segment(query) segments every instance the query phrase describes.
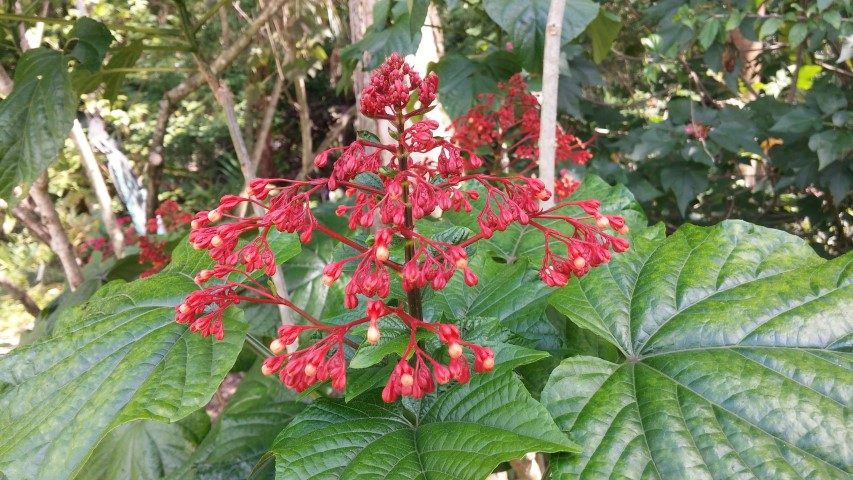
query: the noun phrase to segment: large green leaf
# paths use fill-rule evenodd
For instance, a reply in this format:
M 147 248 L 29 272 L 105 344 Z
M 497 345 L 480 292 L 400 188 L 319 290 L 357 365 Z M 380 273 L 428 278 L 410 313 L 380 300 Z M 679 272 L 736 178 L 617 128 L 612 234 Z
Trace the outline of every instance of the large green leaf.
M 77 97 L 72 88 L 66 60 L 59 52 L 46 48 L 39 48 L 24 52 L 17 66 L 14 79 L 14 88 L 9 96 L 0 103 L 0 198 L 14 204 L 13 189 L 19 185 L 33 181 L 56 159 L 72 125 L 77 104 Z
M 424 293 L 424 316 L 436 322 L 443 313 L 447 318 L 482 317 L 490 317 L 499 319 L 506 327 L 527 337 L 539 339 L 553 335 L 552 331 L 546 323 L 541 321 L 548 303 L 548 297 L 554 292 L 539 279 L 537 267 L 532 266 L 524 259 L 512 264 L 499 263 L 483 255 L 478 254 L 469 260 L 469 267 L 482 279 L 475 287 L 469 287 L 464 283 L 461 273 L 457 273 L 442 291 L 434 292 L 428 289 Z
M 268 451 L 279 432 L 305 407 L 305 403 L 297 402 L 295 393 L 285 388 L 277 376 L 265 376 L 260 373 L 260 366 L 255 366 L 249 372 L 211 430 L 188 460 L 183 469 L 172 474 L 169 478 L 177 480 L 189 480 L 193 479 L 208 480 L 247 478 L 262 456 Z
M 727 222 L 713 227 L 686 226 L 664 241 L 636 241 L 631 255 L 621 256 L 552 296 L 552 304 L 578 324 L 616 345 L 628 359 L 621 364 L 590 357 L 576 357 L 564 361 L 552 374 L 541 398 L 563 430 L 586 448 L 581 455 L 554 458 L 555 478 L 849 478 L 853 472 L 853 315 L 853 253 L 828 262 L 817 257 L 804 241 L 788 234 L 740 222 Z
M 600 10 L 594 21 L 589 24 L 587 31 L 592 41 L 593 53 L 593 59 L 596 64 L 601 63 L 609 53 L 610 49 L 622 26 L 620 18 L 616 15 L 605 10 Z
M 158 480 L 184 466 L 203 437 L 210 429 L 210 417 L 202 410 L 198 410 L 177 423 L 165 423 L 152 420 L 137 420 L 123 424 L 110 432 L 95 450 L 77 478 L 89 480 Z
M 497 82 L 505 82 L 514 74 L 521 71 L 521 65 L 516 55 L 506 51 L 495 51 L 481 58 L 469 58 L 459 54 L 451 53 L 443 57 L 436 66 L 436 73 L 440 77 L 439 90 L 443 108 L 452 119 L 462 115 L 472 107 L 480 94 L 497 91 Z
M 73 27 L 69 33 L 69 43 L 73 46 L 68 56 L 77 60 L 81 69 L 85 69 L 91 72 L 95 72 L 99 70 L 112 42 L 114 39 L 108 28 L 104 24 L 87 17 L 82 17 L 76 21 Z
M 339 243 L 330 237 L 319 232 L 315 232 L 310 243 L 303 247 L 300 254 L 282 266 L 291 299 L 298 306 L 317 318 L 327 318 L 343 312 L 344 287 L 346 284 L 346 278 L 340 279 L 329 287 L 322 283 L 323 270 L 333 259 Z M 333 202 L 327 202 L 313 211 L 318 221 L 327 227 L 339 232 L 347 232 L 347 218 L 337 216 L 334 211 L 336 206 Z
M 415 480 L 450 479 L 483 479 L 501 462 L 517 458 L 530 451 L 554 452 L 579 450 L 557 428 L 547 411 L 535 401 L 511 371 L 514 362 L 507 361 L 494 372 L 475 375 L 468 384 L 454 386 L 438 397 L 430 396 L 423 399 L 416 411 L 408 410 L 400 403 L 386 404 L 377 398 L 368 400 L 366 395 L 348 403 L 327 399 L 317 401 L 296 418 L 280 435 L 273 448 L 276 455 L 277 477 L 282 480 L 297 478 L 360 480 L 377 478 Z
M 505 31 L 509 33 L 512 40 L 514 49 L 518 49 L 525 60 L 525 67 L 529 70 L 538 72 L 542 70 L 544 43 L 550 0 L 530 0 L 526 1 L 504 0 L 484 0 L 484 7 L 487 14 L 494 21 Z M 567 43 L 579 36 L 598 15 L 599 5 L 591 0 L 573 0 L 566 3 L 561 32 L 562 43 Z
M 245 337 L 246 325 L 239 310 L 229 308 L 224 317 L 225 339 L 219 343 L 212 337 L 204 338 L 174 321 L 175 308 L 189 292 L 196 289 L 192 274 L 212 264 L 204 252 L 196 252 L 185 243 L 174 251 L 172 263 L 160 274 L 126 284 L 109 284 L 101 289 L 50 337 L 30 347 L 17 350 L 0 359 L 0 470 L 12 478 L 35 478 L 56 479 L 71 478 L 79 471 L 97 443 L 111 430 L 136 418 L 175 422 L 207 403 L 239 354 Z

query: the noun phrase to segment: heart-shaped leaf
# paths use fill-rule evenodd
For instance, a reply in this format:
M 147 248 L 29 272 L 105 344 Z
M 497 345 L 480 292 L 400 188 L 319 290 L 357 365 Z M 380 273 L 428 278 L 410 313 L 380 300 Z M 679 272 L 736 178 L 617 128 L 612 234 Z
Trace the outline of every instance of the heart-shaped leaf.
M 186 464 L 199 442 L 210 429 L 210 417 L 202 410 L 198 410 L 177 423 L 167 423 L 150 420 L 137 420 L 126 423 L 111 431 L 97 447 L 77 478 L 91 480 L 158 480 Z
M 510 34 L 513 44 L 513 48 L 518 50 L 525 60 L 525 67 L 532 71 L 541 71 L 542 67 L 545 36 L 550 4 L 550 0 L 530 0 L 521 2 L 512 0 L 485 0 L 484 5 L 486 13 L 505 31 Z M 561 31 L 561 43 L 567 43 L 579 36 L 598 15 L 599 4 L 589 0 L 575 0 L 566 3 Z
M 9 96 L 0 103 L 0 198 L 14 203 L 13 189 L 19 185 L 33 181 L 56 159 L 72 126 L 78 99 L 72 88 L 66 60 L 61 53 L 47 48 L 38 48 L 27 51 L 21 56 L 15 72 L 14 88 Z
M 553 295 L 552 304 L 579 326 L 589 329 L 619 348 L 627 359 L 619 364 L 590 357 L 576 357 L 564 361 L 553 373 L 541 397 L 563 430 L 586 449 L 578 456 L 554 456 L 554 478 L 849 478 L 853 472 L 853 291 L 853 253 L 828 262 L 820 259 L 803 240 L 785 233 L 740 222 L 727 222 L 713 227 L 685 226 L 666 240 L 637 240 L 630 251 Z
M 474 376 L 468 384 L 454 386 L 438 397 L 425 397 L 416 412 L 404 408 L 400 403 L 386 404 L 377 398 L 367 399 L 367 394 L 349 403 L 327 399 L 314 402 L 282 432 L 273 448 L 276 455 L 277 479 L 310 478 L 345 479 L 350 480 L 379 478 L 407 480 L 458 479 L 483 479 L 501 462 L 517 458 L 530 451 L 554 452 L 561 451 L 577 451 L 578 447 L 559 431 L 547 411 L 533 399 L 510 369 L 512 363 L 508 362 L 494 372 Z
M 297 394 L 285 388 L 276 376 L 262 376 L 259 366 L 255 365 L 242 382 L 213 427 L 181 470 L 173 473 L 168 478 L 178 480 L 228 480 L 238 478 L 248 478 L 261 457 L 267 452 L 280 431 L 306 406 L 296 400 Z
M 247 328 L 239 309 L 228 309 L 224 315 L 225 339 L 221 342 L 190 332 L 187 326 L 175 323 L 175 307 L 190 292 L 197 288 L 193 280 L 194 273 L 212 264 L 205 252 L 195 252 L 185 241 L 174 251 L 172 263 L 160 274 L 125 284 L 109 284 L 101 289 L 68 320 L 63 322 L 61 332 L 30 347 L 17 350 L 0 359 L 0 470 L 12 478 L 64 479 L 74 477 L 99 441 L 113 428 L 134 419 L 179 420 L 207 403 L 240 352 Z

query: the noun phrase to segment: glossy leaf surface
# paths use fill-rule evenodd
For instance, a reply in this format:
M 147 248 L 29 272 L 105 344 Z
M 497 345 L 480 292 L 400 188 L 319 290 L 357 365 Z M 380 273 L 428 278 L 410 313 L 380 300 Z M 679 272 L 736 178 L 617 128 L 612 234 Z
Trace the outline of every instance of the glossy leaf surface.
M 102 288 L 68 320 L 63 322 L 61 332 L 30 347 L 19 349 L 0 359 L 0 470 L 12 478 L 35 478 L 56 479 L 71 478 L 77 473 L 98 442 L 113 428 L 135 419 L 177 421 L 206 404 L 240 352 L 247 328 L 238 309 L 230 309 L 224 314 L 225 338 L 222 342 L 190 332 L 187 326 L 175 323 L 175 308 L 189 292 L 197 288 L 193 280 L 193 274 L 211 263 L 204 252 L 195 252 L 184 242 L 174 253 L 172 263 L 160 274 L 126 284 L 110 284 Z
M 77 104 L 77 97 L 72 88 L 66 60 L 61 53 L 47 48 L 38 48 L 27 51 L 21 58 L 15 71 L 14 88 L 9 96 L 0 102 L 0 198 L 9 201 L 13 199 L 13 190 L 16 186 L 34 181 L 57 157 L 71 128 Z
M 495 372 L 475 375 L 468 384 L 453 386 L 437 398 L 429 395 L 419 402 L 415 411 L 403 407 L 401 403 L 387 404 L 366 395 L 348 403 L 326 399 L 313 403 L 282 432 L 273 449 L 276 454 L 278 479 L 304 478 L 357 480 L 378 478 L 416 480 L 485 478 L 500 462 L 518 458 L 530 451 L 577 451 L 577 447 L 557 429 L 547 411 L 533 399 L 510 370 L 515 364 L 509 358 Z
M 853 254 L 827 262 L 819 258 L 803 241 L 788 234 L 740 222 L 726 222 L 714 227 L 685 226 L 666 240 L 636 240 L 631 251 L 553 295 L 552 304 L 576 323 L 617 346 L 628 359 L 620 364 L 590 357 L 567 358 L 552 374 L 541 398 L 563 430 L 586 449 L 578 456 L 560 456 L 554 460 L 555 478 L 849 478 L 853 471 L 853 293 Z

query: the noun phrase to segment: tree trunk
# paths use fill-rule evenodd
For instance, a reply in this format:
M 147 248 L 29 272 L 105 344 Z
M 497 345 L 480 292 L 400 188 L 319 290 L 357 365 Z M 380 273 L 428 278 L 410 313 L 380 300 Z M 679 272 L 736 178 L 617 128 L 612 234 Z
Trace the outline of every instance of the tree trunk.
M 364 35 L 367 29 L 372 23 L 372 13 L 375 0 L 348 0 L 351 43 L 359 41 Z M 364 53 L 362 60 L 357 65 L 353 73 L 352 83 L 356 101 L 357 109 L 360 104 L 361 94 L 364 88 L 369 83 L 370 73 L 363 70 L 365 64 L 371 61 L 368 53 Z M 376 121 L 360 115 L 356 117 L 355 124 L 356 130 L 364 130 L 377 131 Z
M 559 75 L 559 59 L 562 21 L 565 7 L 565 0 L 551 0 L 549 10 L 545 36 L 543 78 L 539 147 L 539 177 L 547 189 L 553 193 L 555 182 L 555 160 L 557 117 L 557 106 Z M 542 208 L 548 208 L 554 204 L 553 199 L 540 201 Z
M 72 291 L 76 290 L 84 281 L 81 269 L 76 254 L 62 225 L 54 204 L 48 190 L 48 175 L 46 171 L 33 184 L 30 193 L 41 216 L 42 221 L 50 235 L 50 247 L 59 258 Z
M 102 222 L 110 238 L 116 258 L 124 258 L 124 236 L 117 222 L 112 207 L 112 200 L 101 172 L 100 167 L 79 121 L 75 119 L 72 128 L 72 138 L 79 151 L 84 169 L 88 179 L 95 193 L 100 206 Z
M 32 235 L 38 240 L 49 246 L 51 243 L 50 235 L 46 227 L 42 224 L 39 216 L 36 211 L 31 197 L 27 197 L 16 205 L 11 212 L 13 217 L 20 221 L 23 226 L 29 230 Z
M 27 312 L 37 318 L 41 311 L 41 310 L 32 298 L 28 294 L 25 289 L 22 288 L 0 273 L 0 286 L 13 298 L 23 305 Z

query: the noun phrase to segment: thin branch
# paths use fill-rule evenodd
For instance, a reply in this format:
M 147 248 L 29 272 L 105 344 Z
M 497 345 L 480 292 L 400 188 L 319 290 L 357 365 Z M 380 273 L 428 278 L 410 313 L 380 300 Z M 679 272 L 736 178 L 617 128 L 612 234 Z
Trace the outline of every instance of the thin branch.
M 73 25 L 76 20 L 71 20 L 56 18 L 8 14 L 0 13 L 0 21 L 8 21 L 26 23 L 41 23 L 63 25 Z M 130 25 L 122 25 L 105 23 L 104 25 L 112 31 L 123 31 L 165 36 L 181 36 L 181 32 L 177 30 L 134 26 Z
M 315 157 L 324 151 L 331 147 L 332 143 L 338 139 L 343 131 L 350 123 L 355 115 L 356 109 L 356 105 L 352 105 L 339 115 L 335 123 L 328 131 L 327 135 L 314 151 L 313 156 Z M 310 173 L 310 171 L 305 174 Z
M 48 175 L 45 171 L 34 183 L 31 188 L 30 193 L 41 216 L 42 221 L 50 235 L 50 247 L 59 258 L 62 265 L 72 291 L 79 287 L 84 280 L 76 254 L 62 225 L 57 211 L 48 190 Z
M 166 93 L 161 101 L 149 149 L 148 168 L 147 202 L 146 211 L 148 218 L 153 218 L 157 206 L 159 187 L 159 181 L 164 161 L 162 156 L 163 144 L 166 130 L 173 108 L 186 97 L 206 83 L 207 77 L 204 72 L 199 71 Z M 221 74 L 250 44 L 259 30 L 268 22 L 271 17 L 283 7 L 287 0 L 271 0 L 261 11 L 257 17 L 242 33 L 231 46 L 224 50 L 220 54 L 209 66 L 210 72 L 215 76 Z
M 40 218 L 33 205 L 31 197 L 27 197 L 16 205 L 11 211 L 12 216 L 20 222 L 24 227 L 30 231 L 36 239 L 49 246 L 51 242 L 50 234 L 46 228 L 41 222 Z
M 183 73 L 196 72 L 197 70 L 193 68 L 158 67 L 131 67 L 129 68 L 119 68 L 103 69 L 98 73 L 104 75 L 118 73 Z
M 294 85 L 296 92 L 301 138 L 302 155 L 301 166 L 297 179 L 304 179 L 313 166 L 313 149 L 311 131 L 311 121 L 308 109 L 309 109 L 304 75 L 300 73 L 295 80 Z
M 797 52 L 795 67 L 792 78 L 791 87 L 788 93 L 787 100 L 788 103 L 793 103 L 795 102 L 798 89 L 797 85 L 803 60 L 803 56 L 805 47 L 805 38 L 799 46 Z
M 209 19 L 219 11 L 221 7 L 225 5 L 230 0 L 219 0 L 210 10 L 206 12 L 204 16 L 199 20 L 193 28 L 193 33 L 197 33 L 204 25 Z
M 841 75 L 849 78 L 853 78 L 853 74 L 849 71 L 841 69 L 837 67 L 827 64 L 823 62 L 815 62 L 820 66 L 825 69 Z
M 26 311 L 32 316 L 37 318 L 41 312 L 41 310 L 32 298 L 28 294 L 25 289 L 21 288 L 14 282 L 0 273 L 0 285 L 5 291 L 9 295 L 23 305 Z
M 262 118 L 261 124 L 258 129 L 254 146 L 251 157 L 251 165 L 252 171 L 257 172 L 261 159 L 266 148 L 268 139 L 277 105 L 283 89 L 284 79 L 281 75 L 277 75 L 276 79 Z

